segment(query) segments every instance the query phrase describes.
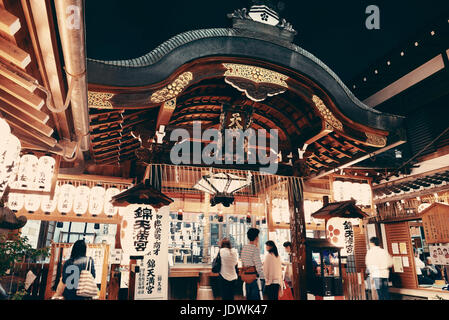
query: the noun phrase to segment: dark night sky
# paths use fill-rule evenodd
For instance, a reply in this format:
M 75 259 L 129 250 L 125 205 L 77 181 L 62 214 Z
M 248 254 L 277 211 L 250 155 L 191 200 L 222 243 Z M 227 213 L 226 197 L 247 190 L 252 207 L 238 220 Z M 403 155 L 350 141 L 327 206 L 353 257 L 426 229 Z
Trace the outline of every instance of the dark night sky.
M 281 16 L 291 23 L 298 32 L 295 43 L 312 53 L 334 70 L 347 84 L 354 77 L 365 70 L 370 64 L 381 58 L 406 40 L 412 41 L 415 34 L 431 24 L 435 19 L 449 13 L 449 0 L 386 0 L 382 1 L 348 0 L 341 1 L 293 0 L 284 0 L 286 7 Z M 143 55 L 174 35 L 188 30 L 219 27 L 231 27 L 231 22 L 225 15 L 243 7 L 249 8 L 249 1 L 241 0 L 195 0 L 191 1 L 175 0 L 168 1 L 142 0 L 86 0 L 86 22 L 87 52 L 89 58 L 109 60 L 134 58 Z M 367 30 L 365 26 L 366 17 L 365 8 L 372 4 L 379 5 L 381 17 L 381 30 Z

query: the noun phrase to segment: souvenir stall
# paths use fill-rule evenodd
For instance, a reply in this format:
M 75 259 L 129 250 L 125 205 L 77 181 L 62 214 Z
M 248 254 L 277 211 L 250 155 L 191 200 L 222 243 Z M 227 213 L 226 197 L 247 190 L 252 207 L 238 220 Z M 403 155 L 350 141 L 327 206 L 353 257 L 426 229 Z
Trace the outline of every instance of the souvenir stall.
M 367 218 L 368 214 L 363 211 L 356 204 L 356 200 L 348 200 L 331 203 L 325 203 L 321 209 L 312 214 L 312 217 L 325 220 L 326 230 L 326 237 L 333 246 L 340 248 L 339 255 L 341 258 L 342 269 L 340 274 L 343 281 L 341 294 L 348 300 L 366 300 L 364 283 L 365 275 L 365 257 L 367 248 L 365 239 L 366 235 L 364 229 L 363 219 Z
M 447 192 L 425 194 L 421 190 L 419 198 L 410 198 L 405 192 L 398 201 L 393 197 L 387 197 L 382 200 L 378 200 L 377 206 L 379 213 L 377 220 L 378 230 L 383 237 L 383 243 L 393 257 L 394 262 L 392 278 L 393 287 L 390 291 L 401 297 L 410 297 L 414 299 L 438 299 L 438 297 L 449 297 L 447 290 L 448 282 L 447 273 L 448 265 L 443 253 L 447 245 L 447 227 L 448 217 Z M 376 229 L 372 228 L 372 233 L 376 235 Z

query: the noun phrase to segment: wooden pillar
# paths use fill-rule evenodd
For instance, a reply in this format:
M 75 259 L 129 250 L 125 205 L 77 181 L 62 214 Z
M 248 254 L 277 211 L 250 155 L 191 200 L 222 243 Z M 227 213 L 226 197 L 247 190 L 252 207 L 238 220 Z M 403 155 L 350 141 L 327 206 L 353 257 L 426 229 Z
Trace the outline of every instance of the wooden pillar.
M 203 210 L 205 219 L 203 233 L 203 263 L 209 263 L 210 261 L 210 255 L 208 254 L 208 250 L 210 243 L 210 219 L 209 215 L 210 205 L 210 194 L 206 193 L 205 194 L 203 206 Z
M 108 284 L 108 292 L 107 299 L 110 300 L 118 300 L 118 298 L 120 287 L 120 278 L 121 280 L 119 268 L 120 270 L 120 264 L 112 264 L 111 267 L 110 276 L 110 280 Z M 116 249 L 121 249 L 120 236 L 120 224 L 117 225 L 117 226 L 115 246 Z
M 305 244 L 306 236 L 306 225 L 304 215 L 303 183 L 302 179 L 293 177 L 289 179 L 288 192 L 290 216 L 290 226 L 292 249 L 292 259 L 293 281 L 294 296 L 295 300 L 307 300 L 306 265 L 306 248 Z
M 128 300 L 134 300 L 135 292 L 136 271 L 135 268 L 137 266 L 137 262 L 135 259 L 131 259 L 130 262 L 129 269 L 129 273 L 128 292 Z

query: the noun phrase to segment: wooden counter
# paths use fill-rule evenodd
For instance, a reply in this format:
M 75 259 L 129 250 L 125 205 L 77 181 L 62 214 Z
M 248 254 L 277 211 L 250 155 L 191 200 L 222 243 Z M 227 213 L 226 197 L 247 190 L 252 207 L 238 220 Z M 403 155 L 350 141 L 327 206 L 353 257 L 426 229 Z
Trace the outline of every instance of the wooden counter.
M 211 269 L 211 265 L 207 265 L 197 264 L 198 265 L 190 264 L 177 264 L 174 266 L 169 268 L 169 276 L 170 278 L 175 277 L 199 277 L 199 273 L 202 272 L 208 272 L 209 277 L 210 276 L 218 276 L 218 274 L 214 273 L 212 273 Z
M 402 288 L 389 288 L 390 293 L 391 293 L 410 296 L 415 297 L 426 298 L 430 300 L 439 300 L 438 296 L 439 297 L 445 300 L 449 300 L 449 291 L 447 291 L 436 288 L 429 287 L 429 288 L 408 289 Z

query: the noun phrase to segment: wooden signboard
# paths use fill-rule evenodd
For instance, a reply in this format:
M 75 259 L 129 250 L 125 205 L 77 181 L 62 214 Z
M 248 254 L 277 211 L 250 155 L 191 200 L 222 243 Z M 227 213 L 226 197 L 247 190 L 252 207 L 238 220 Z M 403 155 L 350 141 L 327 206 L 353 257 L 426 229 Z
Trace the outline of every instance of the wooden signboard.
M 45 299 L 50 299 L 55 293 L 55 289 L 60 279 L 64 263 L 70 256 L 70 250 L 73 245 L 72 243 L 52 243 L 50 260 L 47 279 L 47 284 L 45 294 Z M 105 300 L 106 296 L 106 292 L 108 271 L 109 245 L 107 244 L 87 244 L 87 253 L 88 257 L 90 251 L 99 251 L 97 249 L 102 249 L 101 254 L 90 257 L 94 259 L 97 283 L 101 282 L 99 300 Z
M 385 230 L 388 249 L 389 252 L 396 264 L 393 268 L 393 274 L 394 278 L 393 282 L 393 286 L 403 288 L 414 289 L 418 287 L 418 283 L 417 278 L 413 248 L 411 240 L 409 224 L 406 220 L 401 222 L 398 222 L 385 224 Z M 407 260 L 407 265 L 402 263 Z
M 429 244 L 442 243 L 449 243 L 449 205 L 444 204 L 440 203 L 434 203 L 430 206 L 421 212 L 426 242 Z

